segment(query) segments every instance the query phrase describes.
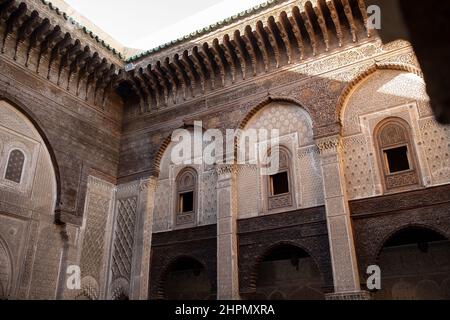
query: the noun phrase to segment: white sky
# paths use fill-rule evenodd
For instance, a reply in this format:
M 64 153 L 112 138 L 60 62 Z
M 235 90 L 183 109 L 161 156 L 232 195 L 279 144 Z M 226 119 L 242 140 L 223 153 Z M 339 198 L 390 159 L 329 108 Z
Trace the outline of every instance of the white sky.
M 241 12 L 267 1 L 265 0 L 64 0 L 68 4 L 122 44 L 127 47 L 146 50 L 153 48 L 186 35 Z

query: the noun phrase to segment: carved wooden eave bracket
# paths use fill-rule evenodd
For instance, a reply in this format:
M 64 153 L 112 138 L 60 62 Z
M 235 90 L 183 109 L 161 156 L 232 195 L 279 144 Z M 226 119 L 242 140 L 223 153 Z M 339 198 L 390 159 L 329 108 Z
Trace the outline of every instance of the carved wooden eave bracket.
M 352 45 L 371 36 L 371 32 L 367 28 L 367 10 L 364 0 L 303 0 L 299 1 L 280 1 L 278 6 L 272 7 L 253 17 L 248 17 L 226 28 L 211 31 L 209 35 L 191 39 L 183 43 L 129 61 L 134 71 L 127 73 L 124 83 L 140 101 L 140 112 L 150 112 L 181 103 L 243 81 L 250 81 L 255 77 L 272 72 L 294 63 L 301 63 L 332 50 L 338 50 L 345 45 Z
M 108 94 L 114 93 L 115 84 L 119 78 L 119 72 L 124 66 L 123 60 L 116 51 L 94 37 L 89 36 L 85 28 L 78 25 L 49 4 L 39 0 L 20 1 L 14 0 L 0 0 L 0 42 L 2 56 L 32 71 L 81 99 L 104 109 Z

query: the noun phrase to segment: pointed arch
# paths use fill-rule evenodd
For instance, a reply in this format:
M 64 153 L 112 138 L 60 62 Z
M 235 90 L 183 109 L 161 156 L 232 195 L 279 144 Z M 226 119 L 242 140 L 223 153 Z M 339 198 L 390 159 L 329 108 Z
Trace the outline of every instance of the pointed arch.
M 28 108 L 20 101 L 16 98 L 8 95 L 3 92 L 0 95 L 0 102 L 3 101 L 7 104 L 14 108 L 28 120 L 41 138 L 48 153 L 49 154 L 56 181 L 56 194 L 55 217 L 55 222 L 60 222 L 60 211 L 61 199 L 62 187 L 60 171 L 55 152 L 41 123 L 38 118 L 34 115 L 32 111 Z
M 442 299 L 446 293 L 441 289 L 450 274 L 450 242 L 449 237 L 438 228 L 421 223 L 412 223 L 400 227 L 386 235 L 379 244 L 374 259 L 374 263 L 382 269 L 381 278 L 382 286 L 379 291 L 374 292 L 374 298 L 382 300 L 391 299 L 413 300 L 430 299 Z
M 294 242 L 288 241 L 280 241 L 265 249 L 263 253 L 259 255 L 251 268 L 250 277 L 250 286 L 252 290 L 256 290 L 258 278 L 259 269 L 264 260 L 279 249 L 286 247 L 290 247 L 295 248 L 302 251 L 310 257 L 320 271 L 322 277 L 324 276 L 323 272 L 320 268 L 320 265 L 317 260 L 307 248 Z
M 378 244 L 373 253 L 371 261 L 376 262 L 378 261 L 381 253 L 386 244 L 391 239 L 401 232 L 413 229 L 416 229 L 430 231 L 447 239 L 450 241 L 450 237 L 447 233 L 440 229 L 435 227 L 428 224 L 414 223 L 403 225 L 399 227 L 385 235 L 382 239 Z
M 172 138 L 172 133 L 171 133 L 165 137 L 160 145 L 159 149 L 154 158 L 153 165 L 151 170 L 152 175 L 158 178 L 160 174 L 160 168 L 162 159 L 171 142 Z
M 161 166 L 161 162 L 172 141 L 172 135 L 175 130 L 180 129 L 191 129 L 195 127 L 193 126 L 195 125 L 186 123 L 181 126 L 177 128 L 174 129 L 162 139 L 162 141 L 154 158 L 153 163 L 151 170 L 151 173 L 154 177 L 159 178 Z M 206 130 L 203 126 L 202 129 L 203 133 Z
M 291 103 L 305 110 L 309 116 L 312 122 L 313 127 L 314 129 L 315 125 L 314 118 L 310 115 L 312 114 L 308 108 L 304 106 L 297 100 L 293 98 L 281 97 L 273 96 L 269 96 L 259 103 L 248 112 L 239 122 L 237 129 L 243 130 L 253 117 L 261 110 L 265 107 L 272 103 L 281 102 L 287 103 Z
M 173 258 L 168 261 L 165 265 L 160 275 L 156 284 L 157 295 L 156 299 L 164 299 L 166 294 L 164 286 L 170 273 L 173 269 L 178 263 L 186 261 L 193 262 L 198 265 L 200 269 L 204 270 L 208 278 L 211 285 L 215 282 L 211 278 L 211 274 L 205 263 L 200 259 L 194 255 L 190 255 L 186 254 L 187 255 L 180 255 Z
M 366 79 L 377 71 L 382 70 L 404 71 L 405 72 L 414 74 L 424 79 L 424 76 L 421 70 L 415 66 L 410 65 L 406 64 L 394 63 L 375 63 L 361 72 L 349 82 L 342 92 L 339 98 L 337 106 L 337 110 L 336 114 L 338 118 L 337 121 L 339 121 L 340 125 L 343 126 L 343 116 L 344 108 L 348 100 L 356 87 Z
M 314 131 L 316 127 L 314 118 L 311 116 L 312 114 L 308 108 L 303 106 L 298 100 L 291 98 L 281 97 L 269 96 L 262 101 L 254 107 L 239 121 L 239 125 L 237 126 L 237 130 L 234 141 L 235 155 L 237 154 L 240 141 L 242 134 L 244 130 L 247 126 L 258 113 L 273 103 L 284 103 L 291 104 L 301 109 L 305 112 L 308 117 L 308 119 L 311 123 L 312 136 L 316 136 Z

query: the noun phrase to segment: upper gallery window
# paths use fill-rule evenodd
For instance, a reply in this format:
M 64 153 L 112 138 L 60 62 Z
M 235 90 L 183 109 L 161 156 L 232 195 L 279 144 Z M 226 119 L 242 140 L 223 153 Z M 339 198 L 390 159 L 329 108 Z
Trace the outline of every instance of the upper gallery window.
M 4 178 L 7 180 L 20 184 L 22 180 L 22 177 L 24 168 L 25 160 L 25 156 L 23 152 L 17 149 L 13 149 L 10 153 L 8 160 L 5 174 Z
M 176 225 L 180 226 L 182 225 L 195 224 L 197 205 L 196 206 L 197 192 L 197 172 L 191 168 L 187 168 L 182 171 L 178 176 L 176 182 L 177 187 L 176 204 Z
M 275 196 L 283 194 L 289 193 L 289 181 L 288 172 L 284 171 L 271 176 L 271 195 Z
M 416 165 L 414 149 L 410 136 L 410 128 L 406 121 L 399 118 L 388 118 L 379 124 L 375 132 L 379 153 L 384 179 L 384 185 L 387 190 L 402 188 L 419 184 L 418 172 L 416 169 Z
M 291 161 L 289 153 L 285 148 L 281 147 L 275 151 L 279 153 L 279 170 L 274 174 L 268 176 L 268 209 L 273 210 L 290 207 L 293 205 L 293 196 L 291 180 Z
M 404 144 L 404 146 L 397 147 L 390 149 L 384 150 L 385 159 L 388 170 L 390 174 L 411 170 L 411 166 L 408 154 L 409 153 L 408 146 Z

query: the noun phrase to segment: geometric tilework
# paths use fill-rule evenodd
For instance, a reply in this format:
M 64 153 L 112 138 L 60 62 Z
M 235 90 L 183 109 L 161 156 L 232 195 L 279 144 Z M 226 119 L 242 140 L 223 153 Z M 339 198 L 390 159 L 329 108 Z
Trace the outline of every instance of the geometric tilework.
M 432 184 L 435 185 L 450 182 L 450 126 L 443 126 L 439 124 L 438 124 L 433 117 L 421 120 L 419 124 L 421 133 L 421 141 L 431 173 L 432 177 Z
M 201 198 L 203 202 L 203 207 L 201 212 L 199 212 L 200 216 L 199 223 L 201 225 L 205 225 L 214 224 L 217 220 L 217 193 L 216 189 L 217 181 L 217 176 L 215 170 L 214 170 L 203 173 L 202 183 Z
M 344 172 L 345 182 L 346 182 L 349 199 L 356 199 L 374 196 L 375 192 L 373 177 L 373 170 L 370 158 L 370 151 L 371 153 L 370 145 L 363 134 L 360 134 L 355 136 L 349 137 L 343 139 L 343 152 Z

